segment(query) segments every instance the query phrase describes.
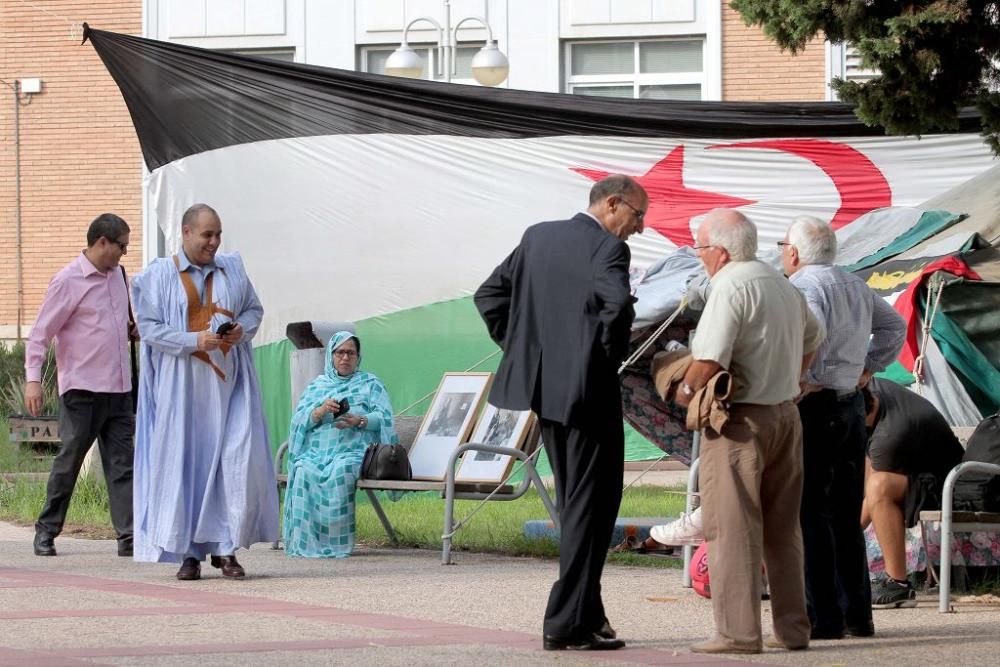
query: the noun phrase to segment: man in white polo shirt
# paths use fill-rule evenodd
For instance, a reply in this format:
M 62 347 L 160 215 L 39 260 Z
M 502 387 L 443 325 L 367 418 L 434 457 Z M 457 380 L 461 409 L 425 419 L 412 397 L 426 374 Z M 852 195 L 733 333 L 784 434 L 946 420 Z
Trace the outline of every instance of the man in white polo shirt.
M 803 297 L 782 275 L 756 259 L 757 230 L 738 210 L 718 209 L 707 214 L 697 231 L 695 248 L 710 277 L 712 288 L 691 346 L 693 362 L 677 395 L 682 406 L 720 370 L 728 370 L 734 378 L 729 422 L 719 431 L 704 429 L 700 463 L 702 514 L 712 580 L 712 601 L 717 637 L 691 648 L 698 653 L 759 653 L 762 649 L 760 610 L 762 560 L 773 575 L 770 580 L 775 639 L 768 644 L 797 650 L 809 647 L 810 624 L 806 609 L 802 539 L 799 518 L 802 484 L 802 431 L 798 412 L 792 401 L 799 394 L 799 381 L 826 333 L 810 312 Z

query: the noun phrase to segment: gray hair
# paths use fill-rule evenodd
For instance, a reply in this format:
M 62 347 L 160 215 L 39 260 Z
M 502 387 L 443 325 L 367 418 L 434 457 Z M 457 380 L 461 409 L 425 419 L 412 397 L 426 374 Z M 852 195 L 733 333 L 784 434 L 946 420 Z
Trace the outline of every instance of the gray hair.
M 788 242 L 797 249 L 800 262 L 806 265 L 833 264 L 837 253 L 837 240 L 833 229 L 829 224 L 817 218 L 810 216 L 797 216 L 793 221 L 788 230 Z
M 701 223 L 706 226 L 706 231 L 709 245 L 720 247 L 726 250 L 732 261 L 749 261 L 755 259 L 758 247 L 757 232 L 756 226 L 743 214 L 733 209 L 715 209 L 707 214 Z
M 218 213 L 209 205 L 202 203 L 196 203 L 188 208 L 184 213 L 182 217 L 182 227 L 186 227 L 191 228 L 195 226 L 201 213 L 206 212 L 210 213 L 218 218 Z
M 627 194 L 643 191 L 641 187 L 633 178 L 620 174 L 613 174 L 597 182 L 592 186 L 589 197 L 589 205 L 593 205 L 606 198 L 613 195 L 621 196 Z

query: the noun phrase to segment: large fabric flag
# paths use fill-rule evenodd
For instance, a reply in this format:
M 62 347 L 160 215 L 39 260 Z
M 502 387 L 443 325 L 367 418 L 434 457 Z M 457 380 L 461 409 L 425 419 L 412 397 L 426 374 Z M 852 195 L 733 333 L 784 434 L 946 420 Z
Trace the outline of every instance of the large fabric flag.
M 494 350 L 471 304 L 470 295 L 533 222 L 568 217 L 585 207 L 590 186 L 607 173 L 634 175 L 651 195 L 645 233 L 630 242 L 638 271 L 680 246 L 689 245 L 700 216 L 716 207 L 740 207 L 760 226 L 762 246 L 780 239 L 794 214 L 813 214 L 841 229 L 869 210 L 892 205 L 912 205 L 978 174 L 991 164 L 991 156 L 975 131 L 979 121 L 971 112 L 962 116 L 961 133 L 915 138 L 885 137 L 858 122 L 848 106 L 834 103 L 779 104 L 616 100 L 411 80 L 244 57 L 86 28 L 86 34 L 120 88 L 137 131 L 149 175 L 145 185 L 149 213 L 164 234 L 166 253 L 180 247 L 180 215 L 191 203 L 206 202 L 219 210 L 224 226 L 224 250 L 240 249 L 267 313 L 256 342 L 273 434 L 279 443 L 285 436 L 289 406 L 285 325 L 302 320 L 354 320 L 366 341 L 365 364 L 385 380 L 397 410 L 435 387 L 442 371 L 466 369 Z M 630 459 L 643 454 L 637 437 L 630 441 Z

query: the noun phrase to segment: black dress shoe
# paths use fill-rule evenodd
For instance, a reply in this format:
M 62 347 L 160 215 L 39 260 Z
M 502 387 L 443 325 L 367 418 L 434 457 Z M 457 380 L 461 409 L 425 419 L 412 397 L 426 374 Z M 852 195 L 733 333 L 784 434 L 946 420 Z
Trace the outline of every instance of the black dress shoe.
M 845 633 L 844 628 L 836 629 L 826 629 L 819 627 L 813 627 L 810 634 L 810 640 L 838 640 L 843 638 Z
M 187 581 L 196 580 L 200 579 L 200 561 L 192 557 L 185 558 L 176 576 L 178 580 Z
M 867 621 L 866 623 L 856 624 L 848 624 L 845 631 L 847 635 L 858 637 L 869 637 L 875 635 L 875 629 L 872 621 Z
M 616 639 L 617 635 L 616 631 L 610 626 L 610 622 L 606 619 L 605 619 L 604 623 L 600 629 L 595 633 L 599 636 L 605 639 Z
M 221 570 L 223 576 L 229 578 L 244 578 L 246 575 L 244 568 L 237 562 L 235 555 L 221 556 L 212 555 L 210 561 L 212 566 Z
M 133 549 L 133 544 L 131 540 L 126 541 L 119 541 L 117 547 L 117 553 L 119 557 L 132 557 L 134 552 Z
M 34 554 L 37 556 L 56 556 L 57 554 L 54 544 L 54 538 L 46 533 L 36 532 L 33 543 Z
M 625 647 L 625 641 L 618 639 L 607 639 L 595 633 L 589 637 L 582 639 L 566 639 L 557 637 L 547 636 L 543 636 L 543 646 L 544 650 L 614 650 Z

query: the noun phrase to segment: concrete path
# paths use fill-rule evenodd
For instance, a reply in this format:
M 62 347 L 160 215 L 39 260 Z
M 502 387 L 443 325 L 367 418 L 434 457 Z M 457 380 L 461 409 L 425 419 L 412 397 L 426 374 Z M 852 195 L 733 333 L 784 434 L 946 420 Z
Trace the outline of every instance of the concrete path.
M 689 654 L 687 646 L 712 635 L 711 603 L 682 588 L 679 570 L 607 567 L 603 590 L 610 619 L 629 646 L 626 650 L 607 653 L 542 652 L 539 627 L 547 594 L 557 568 L 555 561 L 457 553 L 455 566 L 440 566 L 438 551 L 363 549 L 349 559 L 327 561 L 291 560 L 261 544 L 240 557 L 250 576 L 244 581 L 224 580 L 208 566 L 199 582 L 177 582 L 173 565 L 140 564 L 115 556 L 115 542 L 58 538 L 59 557 L 42 559 L 31 554 L 31 529 L 0 523 L 0 665 L 27 665 L 32 667 L 106 665 L 206 666 L 225 665 L 464 665 L 468 664 L 577 665 L 791 664 L 796 665 L 994 665 L 1000 652 L 1000 607 L 961 605 L 957 614 L 938 615 L 935 600 L 923 597 L 915 610 L 876 611 L 876 638 L 815 642 L 807 652 L 771 650 L 743 661 Z M 769 633 L 769 611 L 765 602 L 765 629 Z

